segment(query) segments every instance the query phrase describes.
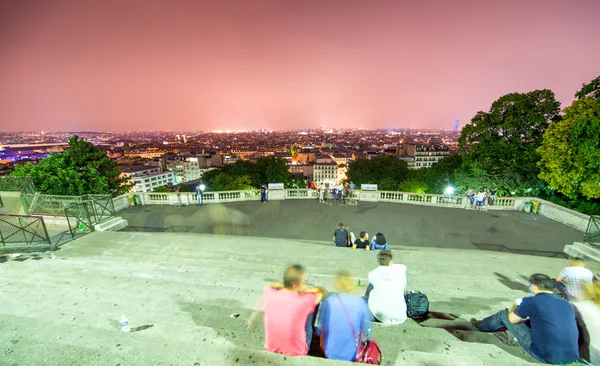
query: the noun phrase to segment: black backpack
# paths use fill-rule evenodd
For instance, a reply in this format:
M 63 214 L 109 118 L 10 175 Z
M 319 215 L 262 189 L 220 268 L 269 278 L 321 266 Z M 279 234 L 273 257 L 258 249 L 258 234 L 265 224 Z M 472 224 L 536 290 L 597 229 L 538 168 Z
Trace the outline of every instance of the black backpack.
M 407 316 L 414 319 L 420 319 L 427 318 L 429 314 L 429 302 L 427 296 L 417 291 L 412 291 L 404 294 L 407 307 Z

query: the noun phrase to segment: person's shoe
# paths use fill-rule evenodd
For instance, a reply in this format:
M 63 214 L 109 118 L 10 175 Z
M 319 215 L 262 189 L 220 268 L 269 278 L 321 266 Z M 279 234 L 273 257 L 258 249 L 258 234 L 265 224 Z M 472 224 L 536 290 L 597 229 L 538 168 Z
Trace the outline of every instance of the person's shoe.
M 473 318 L 472 319 L 471 317 L 470 322 L 471 325 L 479 330 L 478 323 L 479 325 L 479 321 L 477 319 Z

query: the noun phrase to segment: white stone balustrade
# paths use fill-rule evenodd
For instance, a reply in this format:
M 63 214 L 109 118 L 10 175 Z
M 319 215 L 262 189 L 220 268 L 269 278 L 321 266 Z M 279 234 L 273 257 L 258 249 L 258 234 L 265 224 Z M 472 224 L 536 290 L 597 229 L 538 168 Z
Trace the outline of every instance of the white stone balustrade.
M 366 202 L 384 202 L 420 205 L 435 207 L 444 207 L 474 209 L 466 196 L 456 196 L 388 191 L 366 191 L 356 190 L 351 193 L 351 199 Z M 541 199 L 528 197 L 497 197 L 493 205 L 484 207 L 489 210 L 522 210 L 525 203 L 534 200 L 540 202 L 539 214 L 583 232 L 585 233 L 590 216 L 569 209 Z M 135 193 L 143 205 L 185 205 L 196 204 L 196 193 L 181 192 L 177 193 L 141 193 Z M 242 190 L 240 191 L 231 191 L 209 192 L 203 193 L 203 204 L 251 201 L 260 201 L 260 190 Z M 280 200 L 295 199 L 318 199 L 318 193 L 312 189 L 306 188 L 304 189 L 286 189 L 277 191 L 277 195 L 273 197 L 273 192 L 269 192 L 270 199 Z M 124 194 L 113 199 L 116 212 L 129 206 L 129 194 Z

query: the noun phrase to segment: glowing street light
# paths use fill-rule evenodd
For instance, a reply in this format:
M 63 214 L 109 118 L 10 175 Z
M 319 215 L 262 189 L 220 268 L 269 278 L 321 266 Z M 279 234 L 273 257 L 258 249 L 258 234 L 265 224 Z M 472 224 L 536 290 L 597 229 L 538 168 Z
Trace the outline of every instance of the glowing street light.
M 444 194 L 449 195 L 453 195 L 454 193 L 454 187 L 450 186 L 447 186 L 444 191 Z

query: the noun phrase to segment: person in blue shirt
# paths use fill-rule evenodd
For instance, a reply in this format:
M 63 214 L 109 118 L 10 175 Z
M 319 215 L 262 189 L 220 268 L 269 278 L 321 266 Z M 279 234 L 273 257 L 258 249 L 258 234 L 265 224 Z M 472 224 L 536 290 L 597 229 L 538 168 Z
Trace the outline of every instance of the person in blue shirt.
M 325 297 L 321 303 L 317 323 L 317 334 L 321 336 L 321 342 L 326 358 L 347 361 L 355 361 L 359 342 L 370 338 L 371 324 L 368 309 L 363 299 L 354 293 L 354 279 L 348 271 L 341 271 L 336 274 L 335 287 L 338 292 Z
M 371 250 L 388 250 L 389 248 L 387 241 L 385 237 L 382 233 L 378 233 L 372 238 L 371 245 Z
M 503 310 L 491 316 L 481 320 L 471 319 L 471 324 L 480 330 L 486 332 L 495 332 L 504 327 L 529 354 L 539 362 L 551 364 L 570 364 L 579 359 L 578 336 L 579 336 L 574 308 L 570 303 L 554 295 L 552 291 L 554 287 L 551 279 L 543 274 L 534 274 L 529 279 L 530 283 L 529 288 L 534 295 L 516 301 L 511 310 Z

